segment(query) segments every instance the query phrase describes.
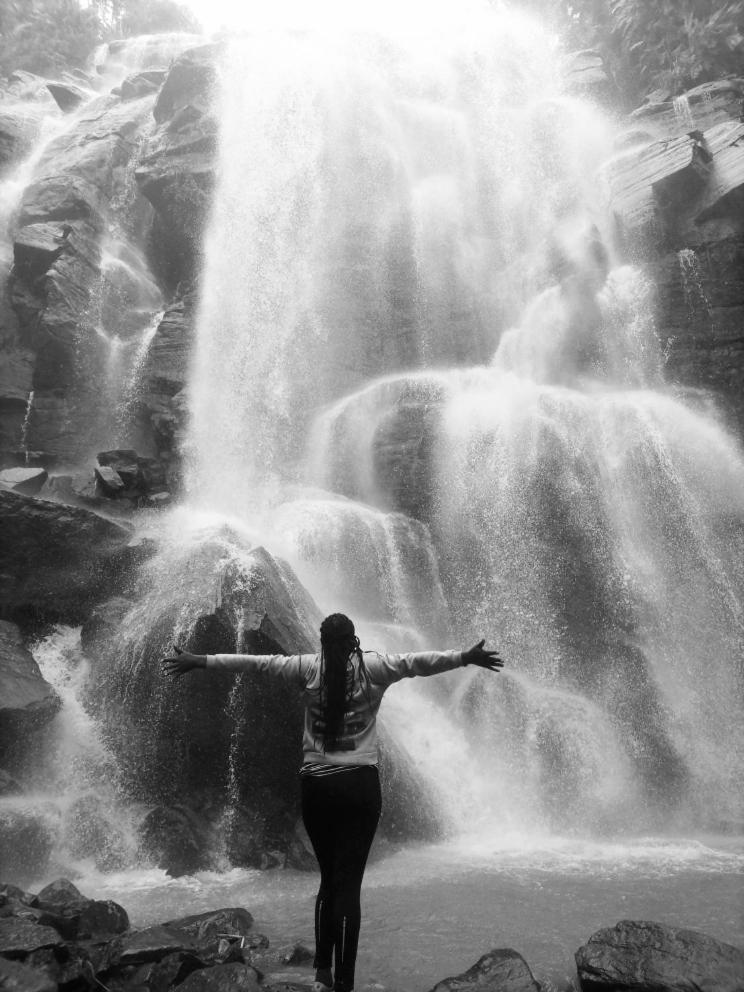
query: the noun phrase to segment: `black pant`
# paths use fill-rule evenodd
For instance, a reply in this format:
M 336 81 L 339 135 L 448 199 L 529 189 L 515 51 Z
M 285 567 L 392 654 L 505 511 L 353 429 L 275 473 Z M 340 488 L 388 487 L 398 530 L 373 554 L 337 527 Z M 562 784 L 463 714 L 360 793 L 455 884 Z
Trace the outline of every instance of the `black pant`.
M 360 925 L 360 889 L 368 855 L 381 813 L 381 796 L 378 770 L 373 766 L 357 766 L 349 770 L 320 776 L 305 776 L 301 778 L 303 820 L 320 866 L 321 875 L 320 886 L 316 900 L 315 921 L 316 954 L 314 964 L 316 969 L 330 968 L 335 948 L 334 989 L 338 992 L 349 992 L 354 986 L 354 975 Z

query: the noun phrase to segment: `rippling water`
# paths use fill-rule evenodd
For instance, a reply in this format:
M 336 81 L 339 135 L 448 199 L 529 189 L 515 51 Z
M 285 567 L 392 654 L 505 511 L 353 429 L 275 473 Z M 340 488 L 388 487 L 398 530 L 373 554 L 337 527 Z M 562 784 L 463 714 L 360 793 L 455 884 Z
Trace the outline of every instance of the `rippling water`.
M 359 990 L 379 983 L 398 992 L 424 992 L 445 976 L 461 973 L 492 947 L 512 947 L 524 955 L 538 980 L 562 988 L 574 977 L 573 952 L 598 929 L 626 918 L 645 919 L 700 930 L 725 942 L 744 945 L 744 840 L 718 837 L 701 840 L 644 839 L 603 843 L 555 840 L 527 849 L 515 838 L 467 839 L 442 845 L 407 848 L 374 861 L 369 867 L 363 892 L 363 924 L 357 973 Z M 235 869 L 224 874 L 209 873 L 173 880 L 154 870 L 85 878 L 77 882 L 87 895 L 116 899 L 126 907 L 134 925 L 146 925 L 189 913 L 230 905 L 243 905 L 255 916 L 257 931 L 267 933 L 273 945 L 299 940 L 312 947 L 312 910 L 318 876 L 290 871 L 259 872 Z

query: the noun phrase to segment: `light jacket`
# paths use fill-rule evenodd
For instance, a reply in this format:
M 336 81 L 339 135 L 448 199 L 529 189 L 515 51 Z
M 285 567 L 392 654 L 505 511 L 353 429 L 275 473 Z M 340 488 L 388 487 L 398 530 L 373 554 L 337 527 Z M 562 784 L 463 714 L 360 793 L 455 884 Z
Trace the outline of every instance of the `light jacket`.
M 378 760 L 376 717 L 385 691 L 392 684 L 404 678 L 433 675 L 463 666 L 462 652 L 456 651 L 397 654 L 364 653 L 364 663 L 369 676 L 369 685 L 359 678 L 359 661 L 355 654 L 349 659 L 354 667 L 354 690 L 344 716 L 343 729 L 334 750 L 324 751 L 320 702 L 320 656 L 308 654 L 295 656 L 220 654 L 207 656 L 207 667 L 239 672 L 259 672 L 278 677 L 301 692 L 305 708 L 303 740 L 303 764 L 358 765 L 374 765 Z

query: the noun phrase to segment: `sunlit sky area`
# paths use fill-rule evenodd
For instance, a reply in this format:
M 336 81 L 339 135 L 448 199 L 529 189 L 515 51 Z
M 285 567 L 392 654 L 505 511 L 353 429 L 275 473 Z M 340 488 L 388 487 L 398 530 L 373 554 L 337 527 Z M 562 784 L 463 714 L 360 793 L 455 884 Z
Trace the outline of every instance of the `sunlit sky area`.
M 262 0 L 182 0 L 185 6 L 193 10 L 207 32 L 222 30 L 234 31 L 271 26 L 283 26 L 324 28 L 378 25 L 392 22 L 403 33 L 420 31 L 476 16 L 489 8 L 486 0 L 360 0 Z

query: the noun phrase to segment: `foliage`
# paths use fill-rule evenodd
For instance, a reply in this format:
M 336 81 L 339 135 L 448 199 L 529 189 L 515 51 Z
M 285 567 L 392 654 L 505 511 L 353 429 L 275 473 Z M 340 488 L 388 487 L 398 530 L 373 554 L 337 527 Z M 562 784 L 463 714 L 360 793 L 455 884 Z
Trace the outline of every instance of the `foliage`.
M 196 18 L 190 11 L 175 0 L 94 0 L 102 22 L 108 25 L 112 32 L 121 37 L 152 33 L 177 31 L 200 32 L 200 26 Z
M 744 0 L 733 0 L 723 3 L 718 0 L 659 0 L 651 5 L 645 0 L 611 0 L 611 26 L 621 50 L 632 68 L 637 68 L 644 83 L 653 88 L 662 87 L 677 92 L 697 83 L 744 69 Z
M 54 75 L 65 69 L 83 66 L 96 44 L 113 38 L 166 31 L 199 31 L 199 26 L 192 14 L 174 0 L 75 0 L 0 0 L 0 77 L 5 77 L 18 68 L 44 75 Z
M 551 20 L 566 37 L 571 47 L 594 47 L 601 51 L 623 89 L 634 99 L 654 89 L 665 89 L 675 94 L 707 80 L 735 73 L 744 73 L 744 0 L 525 0 Z
M 0 4 L 0 75 L 6 76 L 17 68 L 42 74 L 54 74 L 64 68 L 83 65 L 91 50 L 101 39 L 101 24 L 94 9 L 81 7 L 78 0 L 3 0 Z

